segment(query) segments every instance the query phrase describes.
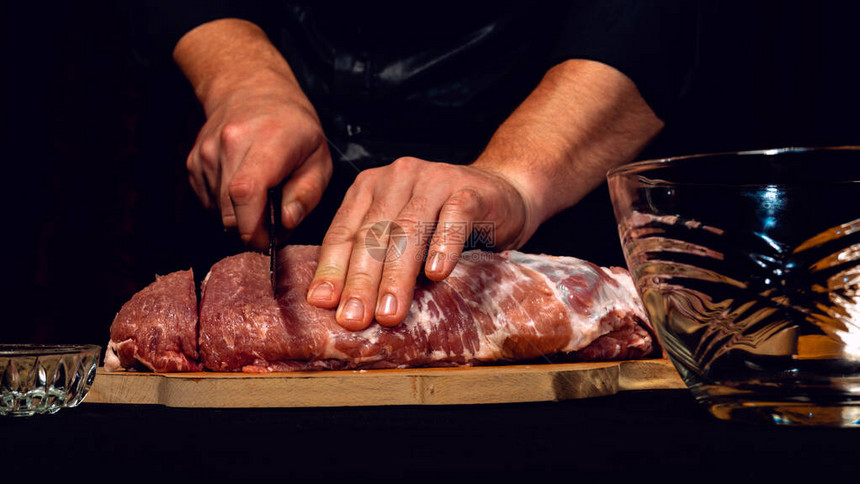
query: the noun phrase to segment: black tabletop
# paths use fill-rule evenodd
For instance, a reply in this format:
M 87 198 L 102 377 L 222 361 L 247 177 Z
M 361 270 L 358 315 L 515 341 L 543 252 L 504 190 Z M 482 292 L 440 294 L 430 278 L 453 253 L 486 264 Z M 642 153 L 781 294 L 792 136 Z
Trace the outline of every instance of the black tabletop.
M 385 478 L 449 481 L 512 477 L 574 482 L 587 475 L 596 482 L 637 481 L 656 475 L 660 480 L 696 482 L 734 481 L 816 478 L 816 482 L 831 475 L 853 475 L 860 470 L 860 430 L 764 426 L 720 421 L 705 413 L 685 390 L 623 392 L 612 396 L 571 401 L 491 405 L 257 409 L 181 409 L 158 406 L 87 404 L 51 415 L 24 418 L 0 417 L 0 460 L 5 468 L 28 475 L 52 472 L 95 473 L 108 479 L 135 480 L 155 476 L 171 479 L 187 475 L 223 479 L 278 478 L 336 478 L 350 481 Z

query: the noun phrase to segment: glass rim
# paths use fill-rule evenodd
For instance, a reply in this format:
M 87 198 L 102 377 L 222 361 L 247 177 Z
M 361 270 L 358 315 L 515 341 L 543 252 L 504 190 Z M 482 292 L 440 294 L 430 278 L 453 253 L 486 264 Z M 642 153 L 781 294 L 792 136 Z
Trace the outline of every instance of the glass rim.
M 61 345 L 57 344 L 53 345 L 49 344 L 0 344 L 0 357 L 39 356 L 55 355 L 84 353 L 96 351 L 101 351 L 101 346 L 92 344 L 69 344 Z
M 860 145 L 842 145 L 840 146 L 804 146 L 732 151 L 702 153 L 644 160 L 629 163 L 615 167 L 607 171 L 606 176 L 607 180 L 612 178 L 636 175 L 642 175 L 651 170 L 670 166 L 684 160 L 708 158 L 715 158 L 727 156 L 771 156 L 786 153 L 818 152 L 835 151 L 860 151 Z M 678 185 L 721 185 L 720 183 L 698 182 L 694 183 L 688 182 L 672 182 L 664 180 L 654 180 L 660 183 Z M 851 183 L 860 182 L 860 180 L 854 181 L 843 181 L 843 183 Z

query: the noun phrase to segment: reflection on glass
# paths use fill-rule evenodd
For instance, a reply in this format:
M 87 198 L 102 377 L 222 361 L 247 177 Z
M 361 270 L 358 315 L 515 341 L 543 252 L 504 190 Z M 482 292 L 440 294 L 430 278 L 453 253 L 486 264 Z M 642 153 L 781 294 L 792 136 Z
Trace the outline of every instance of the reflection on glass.
M 849 149 L 830 150 L 799 150 L 719 155 L 636 164 L 609 173 L 609 183 L 625 257 L 662 345 L 697 398 L 717 417 L 762 419 L 783 424 L 856 425 L 860 399 L 860 232 L 860 168 L 837 170 L 849 160 L 860 167 L 860 151 Z

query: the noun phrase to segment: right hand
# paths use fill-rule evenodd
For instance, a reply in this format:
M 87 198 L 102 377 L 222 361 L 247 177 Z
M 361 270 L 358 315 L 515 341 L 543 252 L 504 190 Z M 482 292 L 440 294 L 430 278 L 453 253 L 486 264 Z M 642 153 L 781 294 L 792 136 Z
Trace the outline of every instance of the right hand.
M 207 118 L 187 159 L 190 183 L 197 195 L 206 207 L 219 210 L 225 229 L 237 229 L 244 243 L 261 250 L 267 246 L 268 236 L 264 225 L 268 189 L 285 180 L 282 198 L 282 225 L 291 230 L 318 204 L 331 177 L 332 163 L 328 145 L 315 110 L 303 95 L 297 96 L 287 83 L 282 87 L 276 82 L 261 83 L 252 81 L 230 91 L 207 107 Z

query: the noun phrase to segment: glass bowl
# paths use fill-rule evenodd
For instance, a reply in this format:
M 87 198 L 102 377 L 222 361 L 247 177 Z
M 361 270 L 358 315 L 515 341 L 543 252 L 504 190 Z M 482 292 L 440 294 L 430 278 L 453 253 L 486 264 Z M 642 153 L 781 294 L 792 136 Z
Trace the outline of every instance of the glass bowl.
M 46 413 L 53 414 L 63 408 L 77 406 L 85 397 L 95 378 L 100 354 L 100 347 L 96 345 L 18 345 L 0 344 L 0 415 L 27 416 Z
M 718 418 L 795 425 L 860 426 L 860 147 L 827 148 L 795 148 L 702 155 L 634 163 L 611 170 L 607 176 L 622 246 L 627 264 L 663 348 L 698 401 Z

